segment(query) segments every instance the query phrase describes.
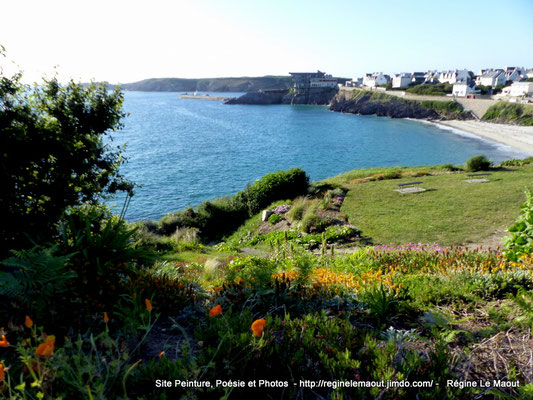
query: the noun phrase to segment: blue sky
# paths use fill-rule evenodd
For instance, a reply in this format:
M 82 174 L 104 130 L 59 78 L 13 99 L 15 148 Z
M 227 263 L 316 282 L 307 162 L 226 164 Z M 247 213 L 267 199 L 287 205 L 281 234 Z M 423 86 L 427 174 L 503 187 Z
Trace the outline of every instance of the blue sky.
M 26 71 L 27 79 L 36 80 L 44 73 L 50 73 L 56 65 L 62 78 L 107 80 L 113 82 L 127 82 L 153 77 L 196 77 L 285 75 L 290 71 L 320 69 L 337 76 L 356 77 L 366 72 L 381 71 L 388 73 L 417 70 L 467 68 L 475 71 L 484 67 L 502 67 L 506 65 L 533 67 L 533 0 L 483 1 L 454 0 L 442 1 L 351 1 L 347 0 L 307 1 L 198 0 L 192 1 L 154 0 L 150 2 L 136 0 L 50 1 L 24 0 L 8 0 L 3 6 L 3 15 L 11 15 L 0 23 L 0 43 L 6 47 L 9 58 Z M 11 67 L 0 60 L 8 72 Z

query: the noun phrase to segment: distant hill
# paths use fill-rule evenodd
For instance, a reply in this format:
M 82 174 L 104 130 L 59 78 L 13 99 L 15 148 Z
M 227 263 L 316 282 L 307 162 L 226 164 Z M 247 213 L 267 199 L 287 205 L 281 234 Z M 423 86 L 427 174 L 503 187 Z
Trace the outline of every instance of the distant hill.
M 293 85 L 291 76 L 264 76 L 262 77 L 246 77 L 212 78 L 189 79 L 179 78 L 153 78 L 131 83 L 120 84 L 122 89 L 128 91 L 146 91 L 169 92 L 189 92 L 200 91 L 223 92 L 253 92 L 262 89 L 290 89 Z M 341 83 L 345 82 L 347 78 L 336 78 Z
M 256 91 L 260 89 L 289 89 L 292 85 L 292 80 L 290 76 L 266 76 L 262 77 L 248 77 L 226 78 L 208 78 L 194 79 L 172 78 L 153 78 L 131 83 L 121 84 L 122 90 L 133 91 L 202 91 L 225 92 L 241 92 Z

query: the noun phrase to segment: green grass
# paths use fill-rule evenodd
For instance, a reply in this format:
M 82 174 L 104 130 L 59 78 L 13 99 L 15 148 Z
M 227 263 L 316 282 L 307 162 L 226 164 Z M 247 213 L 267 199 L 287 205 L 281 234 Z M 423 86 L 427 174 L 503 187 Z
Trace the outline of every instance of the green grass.
M 466 174 L 457 173 L 415 178 L 406 178 L 346 185 L 350 189 L 343 205 L 342 210 L 353 224 L 376 243 L 438 242 L 444 245 L 463 243 L 477 243 L 500 229 L 510 226 L 519 213 L 519 207 L 524 201 L 524 188 L 533 186 L 533 165 L 528 165 L 518 169 L 493 171 L 489 183 L 465 183 Z M 351 180 L 377 173 L 383 173 L 387 169 L 373 169 L 348 172 L 327 181 L 345 184 Z M 421 186 L 429 191 L 415 194 L 401 194 L 395 191 L 398 183 L 413 181 L 424 181 Z M 436 171 L 431 167 L 423 167 L 427 172 Z M 419 168 L 406 168 L 413 171 Z
M 514 123 L 520 125 L 533 126 L 533 105 L 528 105 L 504 102 L 502 101 L 490 107 L 483 116 L 484 120 L 494 121 L 506 123 Z

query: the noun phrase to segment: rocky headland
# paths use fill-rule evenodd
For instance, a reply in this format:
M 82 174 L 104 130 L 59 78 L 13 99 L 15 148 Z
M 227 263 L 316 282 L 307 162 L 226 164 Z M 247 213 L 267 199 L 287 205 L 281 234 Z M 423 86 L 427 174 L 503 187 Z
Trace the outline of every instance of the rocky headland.
M 225 104 L 265 105 L 279 104 L 306 105 L 329 105 L 333 99 L 337 94 L 337 89 L 319 90 L 304 92 L 296 92 L 291 89 L 289 90 L 267 90 L 248 93 L 242 96 L 228 100 Z

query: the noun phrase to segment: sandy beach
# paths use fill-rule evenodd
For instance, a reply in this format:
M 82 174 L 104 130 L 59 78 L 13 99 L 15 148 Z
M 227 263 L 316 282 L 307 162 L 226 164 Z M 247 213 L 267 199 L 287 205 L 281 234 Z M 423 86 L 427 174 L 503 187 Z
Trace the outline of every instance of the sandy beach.
M 453 120 L 449 121 L 439 121 L 438 124 L 470 133 L 474 135 L 510 146 L 520 151 L 533 155 L 533 126 L 521 126 L 475 121 L 466 121 Z

